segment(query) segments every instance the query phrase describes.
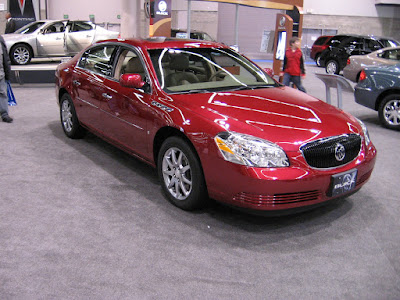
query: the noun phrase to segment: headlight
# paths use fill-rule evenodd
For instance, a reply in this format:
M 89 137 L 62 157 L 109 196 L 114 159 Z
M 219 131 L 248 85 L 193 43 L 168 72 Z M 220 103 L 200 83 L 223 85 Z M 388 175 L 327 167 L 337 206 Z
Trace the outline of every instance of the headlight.
M 232 132 L 220 132 L 214 139 L 225 160 L 235 163 L 255 167 L 285 167 L 289 166 L 289 161 L 283 149 L 274 143 L 249 135 Z
M 362 121 L 357 118 L 356 118 L 359 123 L 361 126 L 364 134 L 365 140 L 366 145 L 368 146 L 370 142 L 370 139 L 367 127 L 366 126 Z

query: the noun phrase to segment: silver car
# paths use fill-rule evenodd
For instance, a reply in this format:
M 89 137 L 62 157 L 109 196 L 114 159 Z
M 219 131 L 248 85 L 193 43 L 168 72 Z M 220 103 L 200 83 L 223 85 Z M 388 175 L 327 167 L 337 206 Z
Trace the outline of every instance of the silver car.
M 15 33 L 3 35 L 11 60 L 13 64 L 23 65 L 28 64 L 33 57 L 44 57 L 67 56 L 72 56 L 93 43 L 101 40 L 118 38 L 119 34 L 118 32 L 107 30 L 88 21 L 52 20 L 41 20 L 30 23 L 16 31 Z
M 343 70 L 343 76 L 348 79 L 354 82 L 358 82 L 361 71 L 365 66 L 384 66 L 397 65 L 400 61 L 400 47 L 391 47 L 378 50 L 366 55 L 358 55 L 350 56 L 347 66 Z

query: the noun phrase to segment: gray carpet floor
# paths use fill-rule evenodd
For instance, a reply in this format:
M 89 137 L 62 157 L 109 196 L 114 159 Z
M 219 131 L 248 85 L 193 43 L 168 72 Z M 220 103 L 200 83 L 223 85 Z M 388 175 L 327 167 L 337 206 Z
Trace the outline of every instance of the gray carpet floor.
M 81 140 L 71 140 L 65 137 L 60 126 L 54 87 L 50 85 L 13 85 L 19 105 L 10 109 L 15 120 L 13 124 L 0 123 L 0 299 L 400 299 L 400 206 L 399 202 L 400 168 L 400 132 L 388 130 L 379 125 L 377 113 L 356 104 L 351 93 L 344 94 L 344 108 L 365 122 L 378 152 L 376 167 L 369 182 L 357 193 L 348 198 L 308 212 L 290 216 L 269 218 L 247 215 L 218 204 L 194 213 L 179 210 L 165 200 L 153 169 L 90 134 Z M 312 73 L 324 71 L 312 65 L 307 65 L 308 74 L 304 82 L 309 94 L 325 100 L 325 87 Z

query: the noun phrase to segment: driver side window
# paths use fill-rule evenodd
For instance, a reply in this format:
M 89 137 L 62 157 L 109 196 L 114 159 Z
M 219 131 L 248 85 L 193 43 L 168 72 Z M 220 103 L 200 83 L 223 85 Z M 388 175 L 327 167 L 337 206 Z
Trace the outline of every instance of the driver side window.
M 60 33 L 64 32 L 65 28 L 64 23 L 62 22 L 56 22 L 58 23 L 54 23 L 48 26 L 44 29 L 44 33 L 46 34 L 55 33 Z
M 117 63 L 115 70 L 114 78 L 118 80 L 119 80 L 120 76 L 124 74 L 138 74 L 142 76 L 142 80 L 144 81 L 146 73 L 142 62 L 140 58 L 134 51 L 126 49 L 122 50 Z

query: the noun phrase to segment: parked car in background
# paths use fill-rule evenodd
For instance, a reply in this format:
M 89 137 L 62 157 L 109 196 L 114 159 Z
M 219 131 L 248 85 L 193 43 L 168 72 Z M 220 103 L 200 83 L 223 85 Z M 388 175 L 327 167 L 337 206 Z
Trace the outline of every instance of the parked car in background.
M 205 32 L 201 31 L 192 30 L 190 34 L 190 39 L 195 39 L 209 41 L 215 41 L 210 35 Z M 182 38 L 187 38 L 187 30 L 181 29 L 171 29 L 171 37 Z
M 310 57 L 312 59 L 316 62 L 316 65 L 320 67 L 321 66 L 320 61 L 320 56 L 323 51 L 329 47 L 329 43 L 330 39 L 334 36 L 329 36 L 323 35 L 325 36 L 321 36 L 316 39 L 311 48 Z
M 360 74 L 363 68 L 367 66 L 390 65 L 395 65 L 400 63 L 400 47 L 389 48 L 384 48 L 366 55 L 354 55 L 349 57 L 346 67 L 343 70 L 343 76 L 348 79 L 354 82 L 358 82 Z
M 325 66 L 326 73 L 331 74 L 339 74 L 347 64 L 347 59 L 353 55 L 361 55 L 368 54 L 372 52 L 386 47 L 390 40 L 390 43 L 396 46 L 400 46 L 399 42 L 385 38 L 374 37 L 372 36 L 350 35 L 335 35 L 329 42 L 329 47 L 322 52 L 320 59 L 321 65 Z
M 400 63 L 396 64 L 398 65 L 369 67 L 365 67 L 361 72 L 358 84 L 355 87 L 355 101 L 360 104 L 367 107 L 378 111 L 380 123 L 387 128 L 400 130 Z
M 261 212 L 308 208 L 339 197 L 344 197 L 358 190 L 368 180 L 374 167 L 376 151 L 362 122 L 344 111 L 299 91 L 282 85 L 270 77 L 267 72 L 226 45 L 206 41 L 154 38 L 143 40 L 111 40 L 94 44 L 67 62 L 60 64 L 56 71 L 56 93 L 60 109 L 61 125 L 65 134 L 71 138 L 81 138 L 87 129 L 111 143 L 157 168 L 161 186 L 168 200 L 181 209 L 191 210 L 204 205 L 209 197 L 234 206 Z
M 40 20 L 28 24 L 18 30 L 14 33 L 5 35 L 3 37 L 6 43 L 12 64 L 24 65 L 29 63 L 33 57 L 45 57 L 68 56 L 74 55 L 94 42 L 106 39 L 117 38 L 120 33 L 107 30 L 88 21 L 52 20 Z

